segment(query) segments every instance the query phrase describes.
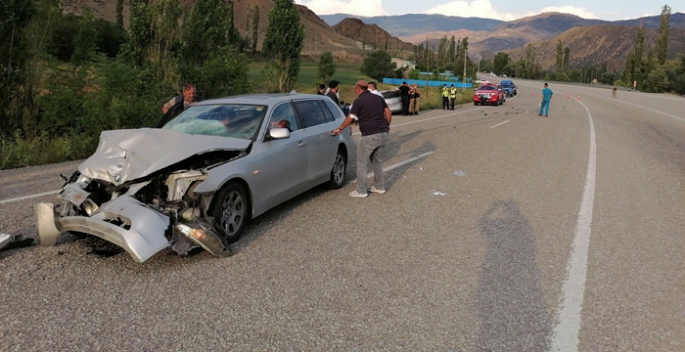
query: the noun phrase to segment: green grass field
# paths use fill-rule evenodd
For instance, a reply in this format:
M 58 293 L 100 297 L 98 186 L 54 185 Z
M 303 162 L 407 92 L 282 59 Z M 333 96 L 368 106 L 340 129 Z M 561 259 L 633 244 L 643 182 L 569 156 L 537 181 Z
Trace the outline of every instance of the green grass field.
M 300 68 L 300 72 L 298 76 L 296 89 L 300 92 L 300 89 L 308 89 L 304 93 L 316 93 L 316 86 L 318 66 L 318 62 L 302 62 Z M 355 82 L 363 77 L 360 71 L 361 64 L 337 63 L 336 71 L 332 79 L 339 81 L 341 85 L 353 86 Z M 264 62 L 253 62 L 248 65 L 249 70 L 249 75 L 253 82 L 257 83 L 256 87 L 259 88 L 259 83 L 263 78 L 262 74 L 265 64 Z

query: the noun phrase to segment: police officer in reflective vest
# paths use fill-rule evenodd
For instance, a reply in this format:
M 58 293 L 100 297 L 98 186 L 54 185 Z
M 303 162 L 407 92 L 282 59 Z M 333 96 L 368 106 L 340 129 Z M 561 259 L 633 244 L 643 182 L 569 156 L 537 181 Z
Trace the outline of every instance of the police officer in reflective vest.
M 453 110 L 454 110 L 454 106 L 457 96 L 457 88 L 452 84 L 450 89 L 449 91 L 450 109 Z
M 442 96 L 442 100 L 443 110 L 445 110 L 449 108 L 449 90 L 445 83 L 444 85 L 443 83 L 442 92 L 441 90 Z

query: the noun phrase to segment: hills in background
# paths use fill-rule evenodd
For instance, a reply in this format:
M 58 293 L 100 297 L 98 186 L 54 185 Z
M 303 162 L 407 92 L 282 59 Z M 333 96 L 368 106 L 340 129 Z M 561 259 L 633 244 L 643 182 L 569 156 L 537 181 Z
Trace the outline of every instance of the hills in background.
M 554 68 L 556 63 L 556 46 L 560 39 L 564 46 L 570 49 L 569 67 L 579 67 L 607 63 L 607 69 L 612 72 L 623 68 L 629 55 L 634 49 L 634 45 L 638 30 L 638 26 L 622 26 L 602 24 L 601 25 L 573 28 L 549 40 L 534 42 L 530 44 L 535 54 L 536 63 L 540 64 L 543 70 L 550 70 Z M 675 28 L 670 31 L 668 50 L 670 58 L 674 58 L 676 54 L 685 52 L 685 28 Z M 659 36 L 658 30 L 645 28 L 644 36 L 645 40 L 645 55 L 647 55 L 647 48 L 656 46 Z M 522 47 L 507 51 L 513 62 L 525 57 L 526 48 Z
M 653 45 L 660 22 L 660 16 L 654 16 L 622 21 L 607 21 L 581 18 L 570 14 L 546 13 L 507 22 L 491 19 L 454 17 L 439 15 L 415 14 L 395 16 L 358 17 L 342 14 L 318 16 L 306 7 L 297 4 L 300 15 L 301 23 L 305 26 L 306 36 L 302 55 L 313 59 L 326 49 L 332 51 L 337 60 L 343 62 L 361 62 L 363 51 L 359 46 L 359 42 L 373 43 L 378 50 L 386 45 L 400 53 L 412 50 L 413 44 L 426 43 L 436 45 L 441 37 L 469 38 L 469 56 L 474 60 L 493 57 L 496 53 L 502 51 L 509 52 L 513 59 L 518 59 L 524 51 L 523 47 L 529 42 L 534 48 L 537 60 L 546 69 L 553 67 L 556 57 L 556 44 L 560 39 L 571 51 L 570 66 L 608 62 L 610 68 L 621 68 L 635 41 L 637 27 L 641 24 L 646 27 L 646 46 Z M 268 21 L 268 12 L 273 6 L 272 0 L 233 0 L 234 6 L 236 27 L 244 37 L 251 33 L 250 17 L 255 8 L 259 8 L 258 47 L 262 45 Z M 68 12 L 79 12 L 84 6 L 92 9 L 95 16 L 113 21 L 115 17 L 115 2 L 110 0 L 63 0 L 63 9 Z M 670 16 L 670 32 L 669 57 L 685 51 L 685 13 L 675 13 Z M 191 7 L 195 0 L 181 0 L 183 5 Z M 128 0 L 124 9 L 124 20 L 128 22 Z

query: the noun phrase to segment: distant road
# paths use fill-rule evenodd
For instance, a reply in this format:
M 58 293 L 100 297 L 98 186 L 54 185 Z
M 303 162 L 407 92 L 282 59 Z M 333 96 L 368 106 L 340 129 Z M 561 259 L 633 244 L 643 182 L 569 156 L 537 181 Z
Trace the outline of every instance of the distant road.
M 388 193 L 358 200 L 347 196 L 353 184 L 338 191 L 313 190 L 267 213 L 248 228 L 248 234 L 235 245 L 235 255 L 221 260 L 203 252 L 187 259 L 161 254 L 140 265 L 124 253 L 106 258 L 91 255 L 88 240 L 68 240 L 55 247 L 31 247 L 0 252 L 0 306 L 0 351 L 77 349 L 82 350 L 390 350 L 413 351 L 685 351 L 685 104 L 685 98 L 621 91 L 614 100 L 609 89 L 549 83 L 554 92 L 549 119 L 537 115 L 542 82 L 513 79 L 521 93 L 500 107 L 463 105 L 453 111 L 435 110 L 408 117 L 395 116 L 386 155 Z M 73 162 L 0 172 L 0 232 L 36 236 L 32 207 L 37 202 L 55 199 L 54 192 L 79 163 Z M 355 164 L 350 162 L 348 179 L 354 179 Z

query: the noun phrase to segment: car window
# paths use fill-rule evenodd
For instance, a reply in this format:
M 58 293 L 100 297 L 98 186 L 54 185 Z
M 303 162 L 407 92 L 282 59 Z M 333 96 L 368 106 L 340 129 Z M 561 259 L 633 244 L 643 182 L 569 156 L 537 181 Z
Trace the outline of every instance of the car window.
M 323 100 L 318 100 L 320 107 L 323 112 L 324 116 L 326 122 L 331 122 L 335 121 L 334 115 L 333 115 L 331 109 L 330 111 L 330 106 L 326 106 L 326 105 Z
M 269 128 L 288 128 L 292 132 L 296 131 L 300 129 L 299 124 L 294 111 L 290 103 L 285 103 L 277 106 L 273 111 L 269 122 Z
M 301 119 L 303 123 L 302 128 L 306 128 L 316 126 L 322 124 L 326 122 L 324 115 L 319 105 L 317 100 L 307 100 L 305 101 L 298 101 L 293 103 L 293 104 L 298 115 Z
M 342 112 L 339 106 L 337 106 L 331 101 L 327 100 L 323 100 L 330 110 L 334 119 L 340 116 Z
M 395 91 L 385 91 L 381 93 L 384 99 L 388 99 L 392 98 L 399 97 L 399 92 Z
M 216 105 L 208 105 L 192 106 L 176 117 L 167 123 L 161 128 L 189 134 L 196 135 L 218 136 L 254 140 L 262 121 L 266 108 L 265 106 L 257 105 L 218 104 Z
M 484 86 L 482 86 L 477 90 L 495 90 L 497 89 L 493 86 L 488 85 Z

